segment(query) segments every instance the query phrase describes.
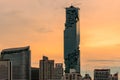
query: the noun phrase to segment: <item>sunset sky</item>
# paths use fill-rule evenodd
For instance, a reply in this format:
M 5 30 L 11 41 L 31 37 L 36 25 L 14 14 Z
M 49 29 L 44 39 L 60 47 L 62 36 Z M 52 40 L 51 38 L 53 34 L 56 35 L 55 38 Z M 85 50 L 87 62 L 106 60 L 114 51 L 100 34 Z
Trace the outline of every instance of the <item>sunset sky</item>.
M 39 60 L 41 59 L 43 55 L 50 57 L 48 58 L 50 59 L 54 59 L 56 63 L 57 62 L 64 62 L 63 57 L 63 31 L 65 27 L 64 25 L 65 21 L 65 9 L 63 8 L 70 6 L 72 2 L 72 4 L 80 8 L 80 36 L 81 63 L 82 75 L 86 72 L 93 73 L 93 69 L 96 68 L 108 68 L 112 69 L 112 73 L 120 71 L 120 0 L 72 0 L 74 1 L 68 0 L 0 0 L 0 50 L 7 48 L 18 47 L 26 46 L 30 45 L 32 56 L 32 66 L 37 67 L 38 67 Z

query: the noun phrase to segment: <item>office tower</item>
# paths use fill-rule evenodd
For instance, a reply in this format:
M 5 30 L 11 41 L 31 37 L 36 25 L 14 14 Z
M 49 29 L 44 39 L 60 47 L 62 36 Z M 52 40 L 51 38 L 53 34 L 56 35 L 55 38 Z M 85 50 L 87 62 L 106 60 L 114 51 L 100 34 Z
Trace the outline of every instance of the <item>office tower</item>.
M 85 74 L 85 75 L 82 80 L 92 80 L 92 79 L 89 74 Z
M 0 60 L 0 80 L 12 80 L 12 72 L 11 69 L 12 71 L 11 65 L 11 61 L 7 60 Z
M 82 80 L 82 75 L 81 77 L 80 73 L 75 73 L 77 72 L 73 69 L 70 69 L 70 73 L 65 73 L 65 74 L 62 79 L 63 80 Z
M 95 69 L 94 72 L 94 80 L 110 80 L 110 69 Z
M 65 73 L 69 73 L 70 71 L 70 69 L 75 69 L 77 73 L 80 73 L 80 57 L 79 42 L 80 42 L 79 39 L 80 38 L 79 31 L 79 26 L 80 28 L 79 23 L 79 8 L 73 7 L 75 6 L 69 6 L 71 7 L 67 7 L 66 10 L 66 20 L 64 34 L 64 57 L 65 69 Z
M 39 80 L 39 68 L 31 68 L 31 80 Z
M 61 80 L 63 75 L 63 64 L 61 63 L 57 63 L 55 64 L 54 73 L 54 80 Z
M 40 76 L 39 80 L 52 80 L 54 77 L 54 60 L 49 60 L 48 57 L 45 56 L 44 55 L 42 60 L 40 60 L 40 68 L 39 73 L 40 71 L 39 76 L 40 74 L 39 78 Z
M 31 66 L 30 68 L 31 63 L 30 65 L 31 62 L 30 55 L 31 57 L 30 52 L 29 46 L 25 47 L 15 48 L 11 48 L 2 50 L 1 55 L 2 59 L 9 59 L 12 63 L 12 76 L 13 80 L 31 80 L 31 77 L 30 79 L 31 75 Z

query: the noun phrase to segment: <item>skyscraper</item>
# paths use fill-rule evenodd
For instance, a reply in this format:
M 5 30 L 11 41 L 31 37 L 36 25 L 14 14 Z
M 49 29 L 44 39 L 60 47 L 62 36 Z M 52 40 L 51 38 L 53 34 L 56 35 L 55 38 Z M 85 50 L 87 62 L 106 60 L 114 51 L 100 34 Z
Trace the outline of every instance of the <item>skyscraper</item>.
M 30 56 L 31 54 L 30 53 L 29 46 L 25 47 L 15 48 L 6 49 L 2 50 L 1 55 L 2 59 L 9 59 L 11 61 L 12 65 L 12 77 L 13 79 L 11 80 L 31 80 L 31 73 L 30 75 L 31 71 L 31 66 L 30 68 L 31 63 L 30 65 L 31 62 L 30 59 L 31 61 Z
M 79 30 L 79 26 L 80 28 L 79 23 L 79 8 L 73 7 L 75 6 L 69 6 L 71 7 L 67 7 L 66 10 L 66 20 L 64 34 L 64 55 L 65 69 L 65 73 L 69 73 L 70 71 L 70 69 L 75 69 L 77 73 L 80 73 L 80 55 L 79 44 L 80 40 L 79 37 L 80 39 Z
M 40 80 L 53 80 L 54 76 L 54 60 L 49 60 L 48 57 L 45 56 L 44 55 L 42 60 L 40 60 L 40 65 L 39 76 L 40 74 L 39 79 Z

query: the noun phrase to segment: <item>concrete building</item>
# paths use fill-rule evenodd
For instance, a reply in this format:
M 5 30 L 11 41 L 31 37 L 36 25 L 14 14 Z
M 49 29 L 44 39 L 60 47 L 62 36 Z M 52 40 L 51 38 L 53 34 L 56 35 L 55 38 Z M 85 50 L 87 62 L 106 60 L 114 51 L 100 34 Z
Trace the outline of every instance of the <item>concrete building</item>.
M 2 59 L 9 59 L 12 63 L 12 76 L 13 80 L 31 80 L 31 65 L 30 67 L 31 63 L 31 56 L 29 46 L 25 47 L 15 48 L 11 48 L 2 50 L 1 55 Z
M 89 74 L 85 74 L 85 75 L 82 80 L 92 80 L 92 79 Z
M 49 60 L 48 57 L 45 56 L 44 55 L 42 60 L 40 60 L 40 66 L 39 64 L 40 68 L 39 73 L 40 77 L 39 75 L 39 80 L 50 80 L 54 79 L 54 60 Z
M 31 80 L 39 80 L 39 68 L 31 68 Z
M 63 75 L 63 64 L 61 63 L 57 63 L 55 64 L 54 73 L 54 80 L 61 80 Z
M 82 76 L 78 73 L 75 73 L 77 72 L 73 69 L 70 69 L 70 73 L 65 73 L 65 74 L 62 78 L 62 80 L 82 80 Z
M 94 80 L 110 80 L 110 69 L 95 69 L 94 72 Z
M 64 57 L 65 69 L 65 73 L 69 73 L 71 68 L 76 70 L 77 73 L 80 73 L 80 54 L 79 45 L 80 41 L 79 26 L 80 28 L 79 24 L 79 20 L 80 22 L 79 17 L 79 8 L 73 7 L 75 6 L 69 6 L 71 7 L 67 7 L 66 10 L 66 20 L 64 34 Z
M 12 70 L 11 72 L 12 68 L 11 65 L 11 61 L 7 60 L 0 60 L 0 80 L 12 80 Z

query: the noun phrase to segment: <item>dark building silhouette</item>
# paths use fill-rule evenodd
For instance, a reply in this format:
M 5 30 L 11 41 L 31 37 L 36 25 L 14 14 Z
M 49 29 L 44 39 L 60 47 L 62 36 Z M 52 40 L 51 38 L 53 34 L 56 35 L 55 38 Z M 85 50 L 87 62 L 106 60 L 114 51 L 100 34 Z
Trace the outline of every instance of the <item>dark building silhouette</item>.
M 65 73 L 69 73 L 70 71 L 70 69 L 75 69 L 77 73 L 80 73 L 80 54 L 79 45 L 80 41 L 79 26 L 80 28 L 79 23 L 79 8 L 73 7 L 75 6 L 69 6 L 71 7 L 67 7 L 66 10 L 66 20 L 64 34 L 64 57 L 65 69 Z
M 12 68 L 11 65 L 11 61 L 9 60 L 0 60 L 0 80 L 12 80 L 12 70 L 11 72 Z
M 61 80 L 63 75 L 63 64 L 61 63 L 55 63 L 54 72 L 54 80 Z
M 39 80 L 39 68 L 31 68 L 31 80 Z
M 95 69 L 94 72 L 94 80 L 110 80 L 110 69 Z
M 40 71 L 39 76 L 40 74 L 39 79 L 40 80 L 53 80 L 54 78 L 54 60 L 49 60 L 48 57 L 45 56 L 44 55 L 42 60 L 40 60 L 40 66 L 39 73 Z
M 31 63 L 31 56 L 29 46 L 25 47 L 15 48 L 11 48 L 2 50 L 1 54 L 1 58 L 4 59 L 9 59 L 11 61 L 12 65 L 12 80 L 31 80 L 31 65 L 30 67 Z

